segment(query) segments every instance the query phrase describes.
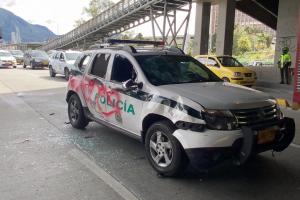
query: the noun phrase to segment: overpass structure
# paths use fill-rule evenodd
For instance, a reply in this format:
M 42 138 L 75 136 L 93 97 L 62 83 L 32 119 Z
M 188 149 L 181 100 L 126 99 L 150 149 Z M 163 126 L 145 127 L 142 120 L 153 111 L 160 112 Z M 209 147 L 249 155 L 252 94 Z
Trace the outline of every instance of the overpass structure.
M 91 19 L 85 23 L 66 34 L 49 41 L 41 48 L 45 50 L 56 49 L 79 48 L 85 49 L 95 42 L 130 29 L 145 23 L 151 21 L 151 25 L 152 33 L 154 40 L 158 38 L 166 42 L 166 44 L 172 44 L 177 45 L 176 38 L 179 32 L 183 33 L 183 41 L 182 48 L 184 48 L 186 37 L 187 29 L 189 21 L 192 1 L 200 5 L 205 4 L 204 9 L 197 9 L 196 23 L 196 29 L 206 29 L 206 34 L 208 34 L 209 26 L 209 18 L 203 18 L 198 15 L 209 15 L 210 4 L 219 4 L 226 3 L 225 8 L 227 14 L 234 13 L 234 9 L 236 8 L 264 23 L 274 29 L 276 29 L 277 21 L 279 0 L 122 0 L 101 13 L 96 17 Z M 224 30 L 229 33 L 233 32 L 233 27 L 232 23 L 228 23 L 224 20 L 219 26 L 225 25 Z M 222 49 L 232 43 L 232 36 L 226 37 L 221 37 L 225 42 Z M 202 30 L 196 30 L 198 34 L 195 34 L 197 40 L 203 40 Z M 184 13 L 185 17 L 180 21 L 176 16 L 178 12 Z M 234 20 L 234 15 L 220 17 L 221 21 L 228 18 L 232 18 L 231 21 Z M 203 21 L 204 27 L 201 21 L 199 27 L 197 21 L 198 20 L 206 20 L 206 23 Z M 201 48 L 207 49 L 207 45 L 205 41 Z M 200 43 L 196 43 L 194 48 L 199 49 Z M 204 34 L 204 40 L 208 42 L 208 38 Z M 163 20 L 157 21 L 157 17 L 162 17 Z M 231 52 L 230 47 L 226 53 Z
M 121 1 L 99 14 L 97 17 L 93 18 L 66 34 L 51 40 L 41 48 L 44 50 L 57 49 L 64 49 L 77 47 L 86 48 L 90 45 L 95 43 L 95 42 L 122 32 L 145 23 L 151 21 L 151 27 L 154 40 L 158 37 L 163 39 L 168 44 L 176 44 L 176 37 L 180 31 L 184 31 L 184 39 L 183 44 L 184 46 L 191 9 L 192 0 L 121 0 Z M 181 21 L 176 18 L 178 12 L 184 13 L 185 17 Z M 157 21 L 157 17 L 163 17 L 163 23 Z

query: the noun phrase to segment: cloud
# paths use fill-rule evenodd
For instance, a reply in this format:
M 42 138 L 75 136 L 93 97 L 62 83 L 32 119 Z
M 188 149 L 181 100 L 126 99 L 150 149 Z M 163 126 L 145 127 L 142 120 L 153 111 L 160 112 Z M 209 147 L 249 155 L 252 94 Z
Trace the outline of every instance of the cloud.
M 16 0 L 1 0 L 0 3 L 0 7 L 12 7 L 16 5 Z
M 16 0 L 7 0 L 5 4 L 6 7 L 12 7 L 12 6 L 16 5 Z
M 55 23 L 55 21 L 50 19 L 47 19 L 45 22 L 45 23 L 50 24 Z

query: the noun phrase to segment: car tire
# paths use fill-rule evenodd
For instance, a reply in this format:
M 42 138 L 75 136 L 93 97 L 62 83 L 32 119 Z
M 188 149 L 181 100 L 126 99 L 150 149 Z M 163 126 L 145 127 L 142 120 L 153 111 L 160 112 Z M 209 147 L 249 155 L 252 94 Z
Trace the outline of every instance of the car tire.
M 230 82 L 230 79 L 226 77 L 224 77 L 221 79 L 225 82 Z
M 34 71 L 35 67 L 34 64 L 31 62 L 30 61 L 30 66 Z
M 145 143 L 146 156 L 150 163 L 153 168 L 160 174 L 166 176 L 177 176 L 181 174 L 184 170 L 188 164 L 188 160 L 184 151 L 180 143 L 172 134 L 175 130 L 174 126 L 170 121 L 164 120 L 155 123 L 151 125 L 146 134 Z
M 56 74 L 53 69 L 52 66 L 49 66 L 49 71 L 50 77 L 55 77 L 56 75 Z
M 65 78 L 68 82 L 69 80 L 70 73 L 68 68 L 65 68 L 64 71 Z
M 23 68 L 26 68 L 26 64 L 24 62 L 23 64 Z
M 79 129 L 83 129 L 90 123 L 84 114 L 83 108 L 81 102 L 79 98 L 76 94 L 73 94 L 70 98 L 68 102 L 68 115 L 71 125 L 75 128 Z

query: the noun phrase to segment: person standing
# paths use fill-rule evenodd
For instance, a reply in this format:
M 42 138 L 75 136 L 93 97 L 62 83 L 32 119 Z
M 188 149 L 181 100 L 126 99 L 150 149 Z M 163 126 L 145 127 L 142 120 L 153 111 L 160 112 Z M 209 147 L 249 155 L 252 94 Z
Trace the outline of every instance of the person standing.
M 289 69 L 291 65 L 291 56 L 289 52 L 289 48 L 288 47 L 284 47 L 282 50 L 282 55 L 281 53 L 280 60 L 278 62 L 278 66 L 280 69 L 281 80 L 280 84 L 284 84 L 284 77 L 286 81 L 286 84 L 289 84 L 289 80 L 290 76 Z

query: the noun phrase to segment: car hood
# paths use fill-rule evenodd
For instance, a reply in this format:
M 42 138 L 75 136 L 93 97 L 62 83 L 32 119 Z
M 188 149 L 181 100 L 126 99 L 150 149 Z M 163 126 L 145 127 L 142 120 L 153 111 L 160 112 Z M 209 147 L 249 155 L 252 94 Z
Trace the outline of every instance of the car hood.
M 74 65 L 75 64 L 75 60 L 69 60 L 68 59 L 67 64 Z
M 0 60 L 4 61 L 2 60 L 8 61 L 12 61 L 16 59 L 12 56 L 2 56 L 4 57 L 0 57 Z
M 159 86 L 159 88 L 164 90 L 160 92 L 166 93 L 171 92 L 181 96 L 189 99 L 199 104 L 205 108 L 208 109 L 233 110 L 236 109 L 248 109 L 267 106 L 275 104 L 274 98 L 262 92 L 249 88 L 229 83 L 219 82 L 208 82 L 204 83 L 198 83 L 176 84 Z

